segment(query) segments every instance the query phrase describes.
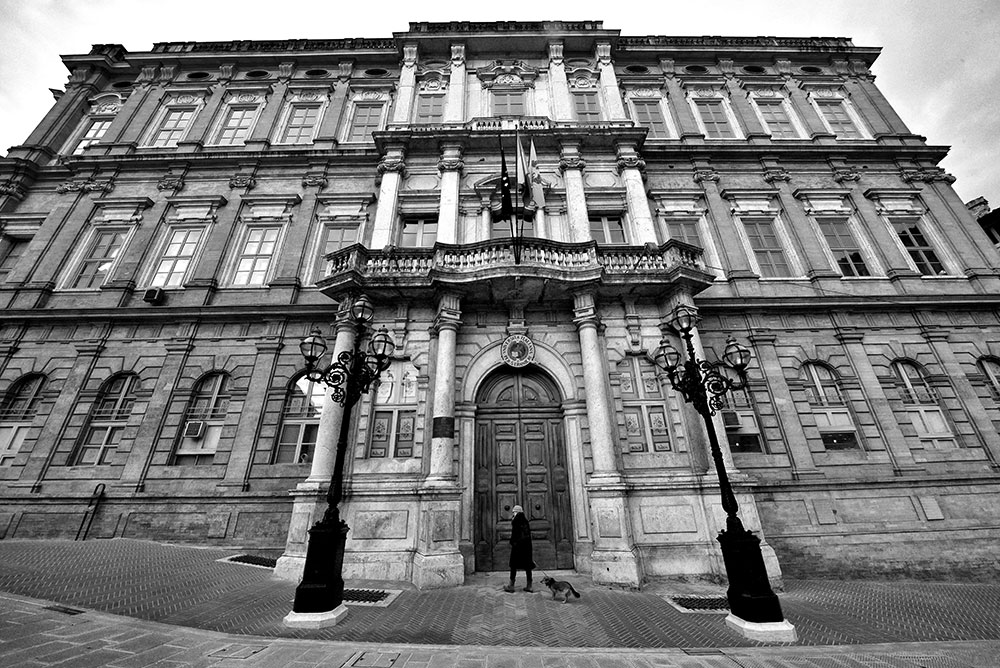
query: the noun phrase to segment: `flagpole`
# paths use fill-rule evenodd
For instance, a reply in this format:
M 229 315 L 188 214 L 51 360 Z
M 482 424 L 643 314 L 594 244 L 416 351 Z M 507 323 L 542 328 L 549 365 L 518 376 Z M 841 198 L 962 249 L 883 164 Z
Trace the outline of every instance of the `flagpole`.
M 514 245 L 513 244 L 515 264 L 520 264 L 520 244 L 523 227 L 518 218 L 517 213 L 517 209 L 520 202 L 519 171 L 520 173 L 520 156 L 521 150 L 519 136 L 519 123 L 515 119 L 515 138 L 516 142 L 515 165 L 515 205 L 513 215 L 513 226 L 515 230 Z

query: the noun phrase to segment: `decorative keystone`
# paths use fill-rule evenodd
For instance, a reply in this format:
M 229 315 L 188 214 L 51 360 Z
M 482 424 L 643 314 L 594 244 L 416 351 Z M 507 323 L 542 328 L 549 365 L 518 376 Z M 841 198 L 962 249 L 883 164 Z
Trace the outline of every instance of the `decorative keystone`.
M 303 187 L 315 187 L 322 189 L 328 185 L 328 179 L 322 175 L 308 175 L 302 178 L 302 183 Z
M 256 180 L 253 176 L 247 175 L 240 174 L 232 176 L 229 182 L 229 187 L 232 189 L 240 188 L 251 189 L 256 186 Z
M 629 156 L 621 156 L 617 158 L 616 163 L 617 170 L 620 175 L 625 169 L 637 169 L 643 172 L 646 168 L 646 162 L 640 157 L 636 155 L 631 155 Z
M 181 190 L 184 186 L 184 182 L 182 178 L 178 177 L 164 177 L 159 180 L 157 184 L 158 190 L 171 190 L 176 191 Z
M 833 178 L 836 182 L 841 183 L 845 181 L 859 181 L 861 177 L 861 172 L 852 167 L 853 168 L 839 169 L 834 170 Z
M 696 170 L 693 175 L 693 180 L 697 183 L 701 183 L 706 181 L 713 182 L 718 182 L 720 179 L 720 175 L 715 169 L 708 169 L 704 170 Z
M 772 168 L 764 170 L 763 178 L 766 182 L 771 183 L 775 181 L 788 181 L 792 178 L 790 172 L 782 168 Z

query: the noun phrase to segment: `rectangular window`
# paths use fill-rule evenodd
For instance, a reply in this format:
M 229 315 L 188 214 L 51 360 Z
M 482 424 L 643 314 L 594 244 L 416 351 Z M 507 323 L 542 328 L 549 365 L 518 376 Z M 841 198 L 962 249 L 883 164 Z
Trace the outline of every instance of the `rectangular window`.
M 288 144 L 306 144 L 312 142 L 314 131 L 319 117 L 320 105 L 296 105 L 292 106 L 289 113 L 285 128 L 281 136 L 280 142 Z
M 249 134 L 257 114 L 257 105 L 250 106 L 232 106 L 228 108 L 215 143 L 221 145 L 234 145 L 244 143 Z
M 127 232 L 123 230 L 101 230 L 94 235 L 82 260 L 76 275 L 70 286 L 72 288 L 93 288 L 102 285 L 105 281 L 124 242 Z
M 648 360 L 636 357 L 629 357 L 618 364 L 621 369 L 619 386 L 623 405 L 624 431 L 629 453 L 648 452 L 651 444 L 654 451 L 671 451 L 668 418 L 660 385 L 655 368 Z
M 925 276 L 933 276 L 946 274 L 944 267 L 938 258 L 934 249 L 927 240 L 921 229 L 919 218 L 892 218 L 891 222 L 901 242 L 920 273 Z
M 756 99 L 756 105 L 772 138 L 799 138 L 799 135 L 791 119 L 788 114 L 783 101 L 779 99 Z
M 700 247 L 701 243 L 699 231 L 699 223 L 697 219 L 669 218 L 665 221 L 667 227 L 669 238 Z
M 92 424 L 89 428 L 76 462 L 77 465 L 102 465 L 111 463 L 111 459 L 117 448 L 125 428 L 123 425 L 106 425 Z
M 841 272 L 845 276 L 871 276 L 865 263 L 860 249 L 851 232 L 847 218 L 842 217 L 834 218 L 821 218 L 817 220 L 819 226 Z
M 183 137 L 195 113 L 195 108 L 174 108 L 168 109 L 150 143 L 151 147 L 174 147 Z
M 722 414 L 724 424 L 731 451 L 735 453 L 763 453 L 762 441 L 753 406 L 746 389 L 732 392 L 722 396 L 724 403 Z
M 310 461 L 315 447 L 319 426 L 318 422 L 303 423 L 286 421 L 283 425 L 280 433 L 274 463 L 306 463 Z
M 768 278 L 791 276 L 790 268 L 786 257 L 774 228 L 774 220 L 767 218 L 743 218 L 742 221 L 755 256 L 760 272 L 761 277 Z
M 705 129 L 706 137 L 714 139 L 724 139 L 735 138 L 735 134 L 732 128 L 721 99 L 699 99 L 694 102 Z
M 847 111 L 843 100 L 829 100 L 819 99 L 816 103 L 822 115 L 830 129 L 838 138 L 854 139 L 863 138 L 854 122 Z
M 0 238 L 0 284 L 5 281 L 24 252 L 28 245 L 29 239 L 4 236 Z
M 193 260 L 203 233 L 203 228 L 185 228 L 172 230 L 150 285 L 154 287 L 176 287 L 182 285 L 185 275 Z
M 620 217 L 614 217 L 602 216 L 600 217 L 590 217 L 590 225 L 591 237 L 600 244 L 626 244 L 625 234 L 622 221 Z
M 13 465 L 14 461 L 24 442 L 31 424 L 22 424 L 0 423 L 0 467 L 9 467 Z
M 631 104 L 635 114 L 635 122 L 639 125 L 649 128 L 648 138 L 660 139 L 665 138 L 669 138 L 669 131 L 660 104 L 659 100 L 640 100 L 634 99 Z
M 371 133 L 380 129 L 384 103 L 377 103 L 375 104 L 357 104 L 355 110 L 351 125 L 348 141 L 353 142 L 368 142 L 372 141 Z
M 493 110 L 493 116 L 521 116 L 525 115 L 525 98 L 524 91 L 518 90 L 510 90 L 506 91 L 498 90 L 494 90 L 492 94 Z
M 317 266 L 315 279 L 317 280 L 326 274 L 327 263 L 324 258 L 329 254 L 357 243 L 358 226 L 354 225 L 325 225 L 322 230 L 319 246 L 319 257 L 317 261 Z
M 415 411 L 409 410 L 377 410 L 374 415 L 369 453 L 369 457 L 376 458 L 383 458 L 388 456 L 399 457 L 411 457 L 413 453 L 415 418 Z
M 253 227 L 248 230 L 239 256 L 233 281 L 233 285 L 264 285 L 273 259 L 280 230 L 278 227 Z
M 581 122 L 596 122 L 601 120 L 600 110 L 596 91 L 586 91 L 584 92 L 574 92 L 573 97 L 576 119 Z
M 419 95 L 417 100 L 416 117 L 418 123 L 440 123 L 443 119 L 444 112 L 445 96 L 440 94 L 426 94 Z
M 96 119 L 92 120 L 88 128 L 73 151 L 74 155 L 81 155 L 89 145 L 99 142 L 110 126 L 113 119 Z
M 437 219 L 412 219 L 403 221 L 403 226 L 400 246 L 409 248 L 428 247 L 433 246 L 436 241 L 437 223 Z

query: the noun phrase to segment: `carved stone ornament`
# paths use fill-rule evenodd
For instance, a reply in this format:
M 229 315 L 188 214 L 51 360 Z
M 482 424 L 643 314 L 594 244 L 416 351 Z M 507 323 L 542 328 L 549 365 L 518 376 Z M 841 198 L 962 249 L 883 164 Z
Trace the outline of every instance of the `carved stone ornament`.
M 160 179 L 157 184 L 157 188 L 160 190 L 172 190 L 176 191 L 182 189 L 184 185 L 183 179 L 179 177 L 171 177 L 167 176 Z
M 944 181 L 950 184 L 955 182 L 956 178 L 939 168 L 935 169 L 911 170 L 903 170 L 901 173 L 902 180 L 907 183 L 918 182 L 931 183 L 937 181 Z
M 385 95 L 382 91 L 365 90 L 356 94 L 356 99 L 369 101 L 372 100 L 381 100 L 385 99 Z
M 117 114 L 120 109 L 120 104 L 113 102 L 106 102 L 98 106 L 94 109 L 94 113 L 105 115 L 110 115 Z
M 697 88 L 693 90 L 693 95 L 696 97 L 718 97 L 719 93 L 716 89 L 703 87 L 701 88 Z
M 319 93 L 312 91 L 303 91 L 298 94 L 297 98 L 302 101 L 316 101 L 320 99 Z
M 328 183 L 328 179 L 324 176 L 320 175 L 308 175 L 302 178 L 302 185 L 305 187 L 317 187 L 321 189 L 325 187 Z
M 451 47 L 451 61 L 453 66 L 459 66 L 465 63 L 465 44 L 453 44 Z
M 650 88 L 637 88 L 632 91 L 633 97 L 650 98 L 656 97 L 660 97 L 660 91 Z
M 113 180 L 110 179 L 101 181 L 96 181 L 92 179 L 66 182 L 57 186 L 56 192 L 62 194 L 70 192 L 110 192 L 114 187 Z
M 861 177 L 861 172 L 854 168 L 848 168 L 844 169 L 838 169 L 834 171 L 833 179 L 839 183 L 846 181 L 858 181 Z
M 241 174 L 232 176 L 229 182 L 229 186 L 231 189 L 240 188 L 253 189 L 256 184 L 256 180 L 253 176 Z
M 509 336 L 503 341 L 500 351 L 501 360 L 509 366 L 516 368 L 521 368 L 528 365 L 534 361 L 535 353 L 533 342 L 526 336 L 522 334 L 514 334 Z
M 586 168 L 586 161 L 582 158 L 574 156 L 566 157 L 560 158 L 559 165 L 560 170 L 564 172 L 569 169 L 577 169 L 582 170 Z
M 777 97 L 778 93 L 775 89 L 769 88 L 759 88 L 754 90 L 754 92 L 757 97 L 772 98 Z
M 619 175 L 626 169 L 637 169 L 641 171 L 646 169 L 646 163 L 640 156 L 622 156 L 617 158 L 616 165 Z
M 445 82 L 438 78 L 432 78 L 420 82 L 419 86 L 421 91 L 438 91 L 443 90 L 447 87 Z
M 716 171 L 712 169 L 706 170 L 696 170 L 693 175 L 693 179 L 697 184 L 705 181 L 714 182 L 718 182 L 720 179 L 720 174 Z
M 10 196 L 20 201 L 24 199 L 26 195 L 26 192 L 22 186 L 10 180 L 0 183 L 0 196 Z
M 494 85 L 507 86 L 519 86 L 523 85 L 523 80 L 519 75 L 513 74 L 501 74 L 495 78 Z
M 766 182 L 771 183 L 775 181 L 789 181 L 791 178 L 791 174 L 786 170 L 782 168 L 771 168 L 764 171 L 763 178 Z
M 377 172 L 380 175 L 390 172 L 395 172 L 400 173 L 404 178 L 406 175 L 406 165 L 404 160 L 396 158 L 389 158 L 383 157 L 377 165 Z
M 813 91 L 814 95 L 818 97 L 829 98 L 836 97 L 836 93 L 833 89 L 827 88 L 820 88 Z
M 197 100 L 196 96 L 188 94 L 182 94 L 184 95 L 179 95 L 174 98 L 177 103 L 182 104 L 192 104 Z
M 591 78 L 584 76 L 578 76 L 573 79 L 572 84 L 574 88 L 578 88 L 583 89 L 595 87 L 595 82 Z
M 439 171 L 456 171 L 461 173 L 464 169 L 464 161 L 459 158 L 449 158 L 447 159 L 441 159 L 437 165 Z
M 236 98 L 237 102 L 242 103 L 251 103 L 259 101 L 259 95 L 255 93 L 248 93 L 244 92 L 237 95 Z
M 548 44 L 550 62 L 556 65 L 562 65 L 564 57 L 564 44 L 561 42 L 553 42 Z

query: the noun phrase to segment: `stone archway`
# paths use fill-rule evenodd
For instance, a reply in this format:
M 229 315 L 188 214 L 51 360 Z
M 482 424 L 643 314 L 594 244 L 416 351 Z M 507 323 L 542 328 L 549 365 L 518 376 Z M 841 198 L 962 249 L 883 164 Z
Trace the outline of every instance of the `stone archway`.
M 484 380 L 477 394 L 474 470 L 474 520 L 475 570 L 480 571 L 506 570 L 508 566 L 511 508 L 515 505 L 522 505 L 531 524 L 534 560 L 539 568 L 558 569 L 573 569 L 573 536 L 568 469 L 560 394 L 554 382 L 539 370 L 516 370 L 505 368 L 496 371 Z

